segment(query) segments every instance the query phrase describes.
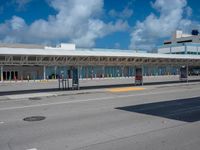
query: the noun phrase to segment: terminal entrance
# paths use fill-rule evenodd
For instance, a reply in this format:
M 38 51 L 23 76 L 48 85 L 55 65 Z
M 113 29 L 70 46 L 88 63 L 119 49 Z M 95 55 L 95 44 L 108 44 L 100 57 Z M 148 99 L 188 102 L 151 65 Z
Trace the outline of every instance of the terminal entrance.
M 18 78 L 18 71 L 3 71 L 3 80 L 17 80 Z
M 2 69 L 1 74 L 1 78 L 5 81 L 9 81 L 26 80 L 34 80 L 41 79 L 39 80 L 43 79 L 42 76 L 42 67 L 36 66 L 30 66 L 32 67 L 24 66 L 4 66 Z
M 116 85 L 124 83 L 119 80 L 126 80 L 126 78 L 130 78 L 130 82 L 124 84 L 141 85 L 150 83 L 149 81 L 160 83 L 163 82 L 167 83 L 168 82 L 177 82 L 182 81 L 186 82 L 192 80 L 198 80 L 200 77 L 198 77 L 199 73 L 199 67 L 183 64 L 181 65 L 170 66 L 164 65 L 155 65 L 148 66 L 150 65 L 120 66 L 88 66 L 90 67 L 84 66 L 46 66 L 45 70 L 42 66 L 3 66 L 1 69 L 1 80 L 7 81 L 28 80 L 47 80 L 52 79 L 48 76 L 53 74 L 56 78 L 55 88 L 58 88 L 58 84 L 57 79 L 59 79 L 59 88 L 70 89 L 79 89 L 81 83 L 81 86 L 86 86 L 82 79 L 87 77 L 85 74 L 89 75 L 90 73 L 93 74 L 93 78 L 91 80 L 98 78 L 109 78 L 115 80 L 116 78 Z M 94 81 L 96 86 L 100 86 L 104 85 L 100 81 L 105 82 L 105 85 L 110 84 L 105 80 Z M 89 67 L 93 69 L 90 71 L 88 71 L 84 68 L 89 68 Z M 114 83 L 110 80 L 111 84 L 115 84 Z M 99 74 L 103 74 L 100 77 Z M 93 83 L 89 86 L 94 85 L 94 84 Z

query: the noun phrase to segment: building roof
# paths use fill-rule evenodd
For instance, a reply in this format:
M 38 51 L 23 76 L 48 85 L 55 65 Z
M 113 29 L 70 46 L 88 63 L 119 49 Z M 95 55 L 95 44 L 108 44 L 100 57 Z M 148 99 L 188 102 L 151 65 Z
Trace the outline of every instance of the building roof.
M 0 43 L 0 48 L 6 48 L 4 47 L 9 48 L 20 48 L 35 49 L 44 49 L 44 45 L 29 44 L 14 43 Z
M 157 58 L 176 59 L 200 59 L 200 56 L 196 55 L 181 55 L 167 54 L 149 53 L 139 53 L 131 51 L 109 51 L 107 50 L 103 51 L 102 48 L 99 52 L 97 48 L 95 51 L 88 50 L 90 49 L 78 50 L 80 49 L 73 51 L 74 50 L 52 49 L 35 49 L 17 48 L 0 48 L 0 55 L 10 55 L 15 56 L 13 55 L 33 56 L 81 56 L 106 57 L 129 57 L 127 58 L 133 57 L 152 58 Z

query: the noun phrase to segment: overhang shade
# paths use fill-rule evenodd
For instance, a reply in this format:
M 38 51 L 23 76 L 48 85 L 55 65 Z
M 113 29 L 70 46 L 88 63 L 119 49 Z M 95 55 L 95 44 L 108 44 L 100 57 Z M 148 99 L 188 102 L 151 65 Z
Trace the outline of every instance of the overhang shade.
M 198 55 L 167 54 L 149 53 L 139 53 L 127 51 L 100 51 L 80 50 L 68 51 L 60 49 L 36 49 L 14 48 L 0 48 L 0 65 L 42 65 L 51 66 L 56 65 L 60 66 L 69 65 L 74 65 L 78 66 L 91 65 L 109 66 L 116 65 L 138 66 L 143 65 L 185 65 L 200 66 L 200 56 Z

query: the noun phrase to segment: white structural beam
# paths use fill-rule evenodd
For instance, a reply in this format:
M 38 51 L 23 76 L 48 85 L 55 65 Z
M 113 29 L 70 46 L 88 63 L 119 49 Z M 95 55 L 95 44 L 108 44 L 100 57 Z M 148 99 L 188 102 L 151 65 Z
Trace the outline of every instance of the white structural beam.
M 46 66 L 43 66 L 43 79 L 46 80 Z
M 121 56 L 89 56 L 91 55 L 85 56 L 87 55 L 81 56 L 83 55 L 77 56 L 53 56 L 43 55 L 35 56 L 29 55 L 25 56 L 25 55 L 21 56 L 17 56 L 11 55 L 7 56 L 3 55 L 0 54 L 4 59 L 0 59 L 0 65 L 31 65 L 50 66 L 48 65 L 55 66 L 65 66 L 63 65 L 82 66 L 92 65 L 103 66 L 109 66 L 113 65 L 122 66 L 130 66 L 132 65 L 137 66 L 141 66 L 142 64 L 147 65 L 180 65 L 188 63 L 188 65 L 199 66 L 200 64 L 200 57 L 188 56 L 182 57 L 184 58 L 179 58 L 178 56 L 174 56 L 170 58 L 166 57 L 166 58 L 157 57 L 159 58 L 151 57 L 145 57 Z
M 56 77 L 57 71 L 57 66 L 54 66 L 54 71 L 55 77 L 53 78 L 57 79 L 57 75 Z
M 102 78 L 106 77 L 105 76 L 105 66 L 102 66 Z
M 188 62 L 187 61 L 186 68 L 187 81 L 188 82 L 189 70 Z
M 3 66 L 1 66 L 1 82 L 3 82 Z

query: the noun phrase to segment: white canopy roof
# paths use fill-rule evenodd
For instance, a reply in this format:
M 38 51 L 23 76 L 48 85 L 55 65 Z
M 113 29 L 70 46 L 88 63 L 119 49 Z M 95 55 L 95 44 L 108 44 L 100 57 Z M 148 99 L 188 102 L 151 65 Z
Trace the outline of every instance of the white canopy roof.
M 131 65 L 160 65 L 187 65 L 200 66 L 200 55 L 192 55 L 170 54 L 146 53 L 140 53 L 132 51 L 115 50 L 111 50 L 105 49 L 106 50 L 98 49 L 78 49 L 74 50 L 54 49 L 53 48 L 49 49 L 39 49 L 17 48 L 7 48 L 3 47 L 5 48 L 0 48 L 0 65 L 63 65 L 119 65 L 124 65 L 122 66 Z
M 76 50 L 70 51 L 72 50 L 54 49 L 34 49 L 16 48 L 0 48 L 0 55 L 10 55 L 15 56 L 13 55 L 32 56 L 86 56 L 91 57 L 89 56 L 98 57 L 124 57 L 122 58 L 127 57 L 127 58 L 134 57 L 139 58 L 137 57 L 146 58 L 150 58 L 177 59 L 196 59 L 200 60 L 200 56 L 198 55 L 193 55 L 169 54 L 148 53 L 141 53 L 125 51 L 115 51 L 117 52 L 111 51 L 107 51 L 109 50 L 103 51 L 97 51 L 99 50 L 92 51 L 88 49 L 82 50 Z

